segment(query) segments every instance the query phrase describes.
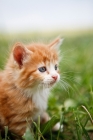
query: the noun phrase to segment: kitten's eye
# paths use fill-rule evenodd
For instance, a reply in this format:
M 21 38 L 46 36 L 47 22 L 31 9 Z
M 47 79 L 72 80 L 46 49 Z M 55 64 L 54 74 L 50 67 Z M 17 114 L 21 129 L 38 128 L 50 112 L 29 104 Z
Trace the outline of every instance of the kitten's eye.
M 46 66 L 45 68 L 44 66 L 37 69 L 41 72 L 45 72 L 46 70 Z
M 55 69 L 56 71 L 58 67 L 56 66 L 58 65 L 55 65 Z

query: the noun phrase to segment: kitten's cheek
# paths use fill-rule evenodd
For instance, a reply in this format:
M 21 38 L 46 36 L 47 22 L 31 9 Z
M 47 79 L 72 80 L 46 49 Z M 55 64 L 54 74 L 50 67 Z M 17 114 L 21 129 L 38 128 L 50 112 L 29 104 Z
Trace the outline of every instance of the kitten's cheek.
M 60 74 L 60 71 L 58 69 L 57 73 Z
M 57 83 L 60 79 L 60 75 L 58 75 Z

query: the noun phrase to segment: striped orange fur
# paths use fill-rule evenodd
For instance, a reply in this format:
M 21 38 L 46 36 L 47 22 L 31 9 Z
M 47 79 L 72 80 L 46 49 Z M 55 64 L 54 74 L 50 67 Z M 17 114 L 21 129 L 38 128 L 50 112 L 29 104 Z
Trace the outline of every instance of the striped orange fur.
M 47 102 L 50 88 L 60 79 L 59 71 L 57 67 L 58 63 L 58 51 L 57 46 L 58 48 L 61 42 L 61 39 L 58 39 L 53 42 L 47 45 L 48 44 L 35 44 L 25 45 L 21 43 L 17 43 L 14 45 L 7 63 L 4 70 L 0 72 L 0 128 L 4 129 L 4 126 L 8 126 L 9 130 L 14 133 L 20 136 L 21 136 L 25 133 L 27 126 L 27 119 L 30 124 L 32 119 L 36 119 L 38 115 L 42 116 L 45 111 L 47 107 Z

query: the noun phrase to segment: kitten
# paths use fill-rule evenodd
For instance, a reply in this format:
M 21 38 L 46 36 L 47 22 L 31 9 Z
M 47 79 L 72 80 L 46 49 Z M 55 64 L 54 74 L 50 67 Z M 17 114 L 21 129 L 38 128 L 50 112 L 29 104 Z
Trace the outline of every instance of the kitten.
M 47 108 L 47 102 L 50 88 L 57 82 L 59 81 L 60 77 L 58 67 L 58 55 L 59 47 L 61 44 L 62 40 L 60 39 L 56 39 L 55 41 L 48 45 L 41 44 L 37 44 L 25 45 L 20 43 L 16 43 L 14 46 L 7 63 L 5 68 L 6 69 L 1 72 L 0 73 L 0 128 L 4 128 L 4 126 L 8 126 L 8 129 L 12 132 L 20 136 L 21 136 L 25 133 L 27 126 L 27 119 L 30 124 L 32 119 L 36 119 L 39 114 L 43 120 L 44 113 Z M 44 120 L 45 122 L 47 119 Z

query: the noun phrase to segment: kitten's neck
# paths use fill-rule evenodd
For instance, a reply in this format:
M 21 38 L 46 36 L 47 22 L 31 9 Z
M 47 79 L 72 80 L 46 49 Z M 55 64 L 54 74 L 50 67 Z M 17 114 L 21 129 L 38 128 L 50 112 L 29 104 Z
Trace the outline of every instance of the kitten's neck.
M 24 94 L 24 96 L 25 96 L 32 99 L 32 102 L 35 104 L 36 108 L 40 110 L 41 113 L 42 111 L 46 110 L 47 106 L 47 104 L 49 93 L 49 88 L 45 88 L 41 87 L 40 88 L 36 87 L 32 88 L 31 88 L 24 90 L 22 94 Z

